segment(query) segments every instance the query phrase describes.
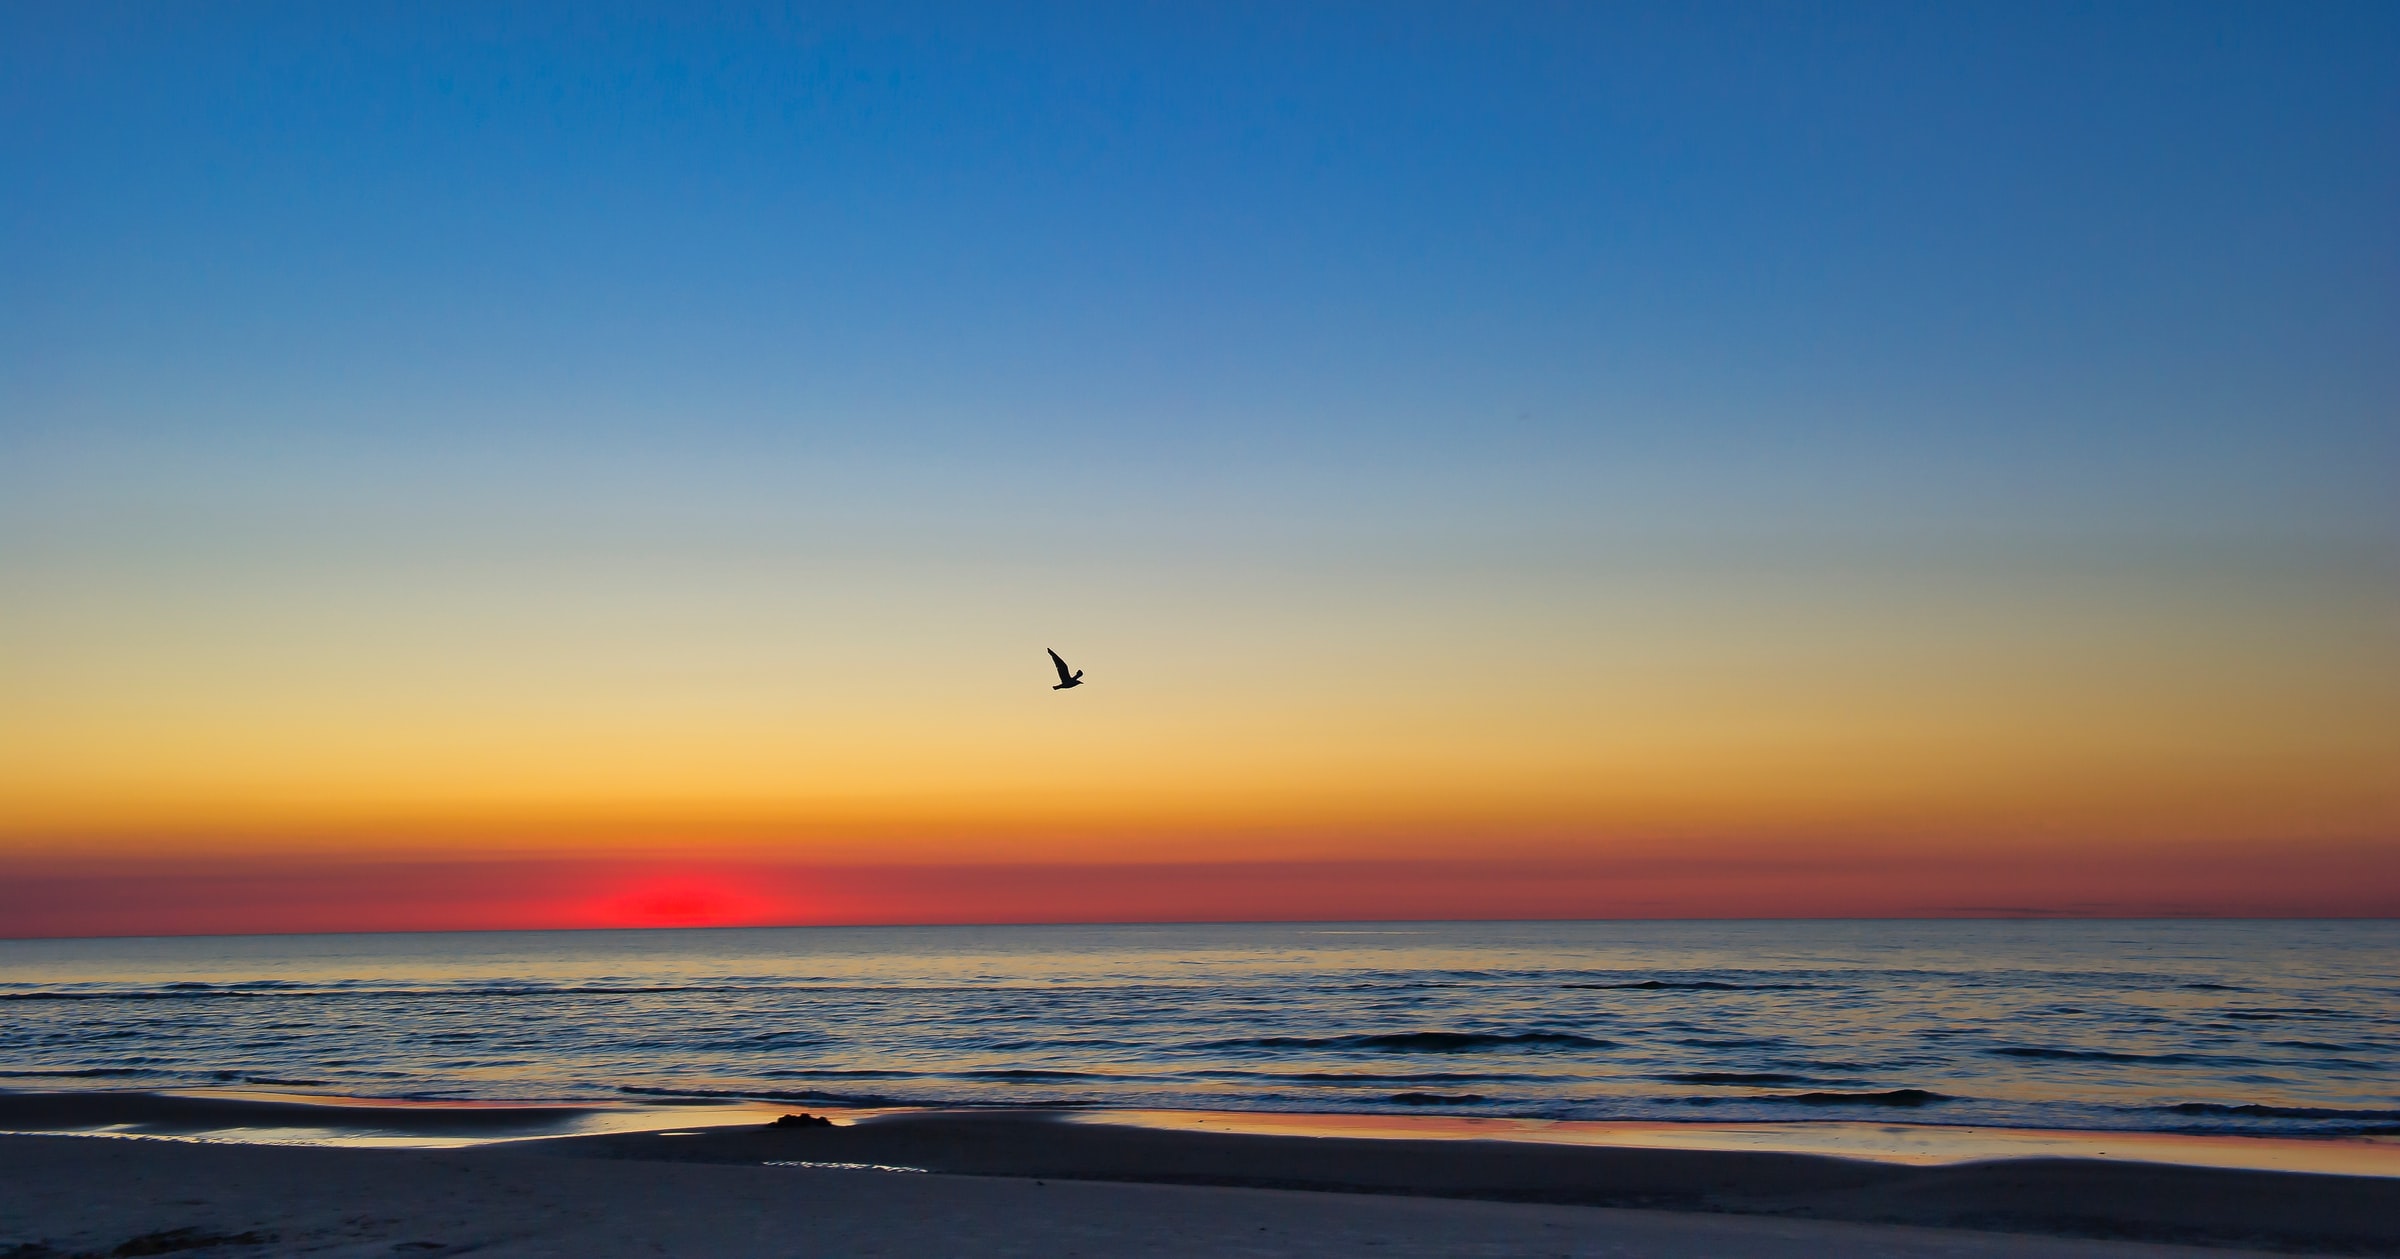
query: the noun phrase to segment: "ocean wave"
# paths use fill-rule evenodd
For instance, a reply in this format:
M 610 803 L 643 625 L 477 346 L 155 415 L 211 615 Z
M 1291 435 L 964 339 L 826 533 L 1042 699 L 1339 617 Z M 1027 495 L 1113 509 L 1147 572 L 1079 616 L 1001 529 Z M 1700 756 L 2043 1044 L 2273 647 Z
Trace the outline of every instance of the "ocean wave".
M 1485 1102 L 1489 1099 L 1479 1094 L 1462 1094 L 1450 1095 L 1411 1091 L 1391 1095 L 1388 1100 L 1395 1103 L 1414 1106 L 1462 1105 Z
M 1108 1081 L 1150 1077 L 1131 1077 L 1115 1073 L 1014 1068 L 1013 1069 L 969 1070 L 955 1073 L 955 1078 L 1021 1081 L 1048 1081 L 1052 1082 L 1093 1080 Z
M 1710 1085 L 1780 1085 L 1814 1083 L 1810 1078 L 1794 1074 L 1775 1072 L 1738 1072 L 1704 1071 L 1661 1074 L 1650 1077 L 1667 1082 Z
M 2127 1064 L 2173 1065 L 2262 1065 L 2259 1060 L 2242 1057 L 2173 1052 L 2152 1054 L 2105 1050 L 2092 1050 L 2021 1046 L 2003 1046 L 1981 1050 L 1987 1055 L 2003 1057 L 2040 1060 L 2101 1062 Z
M 485 998 L 576 998 L 592 996 L 713 995 L 857 995 L 994 993 L 1019 989 L 952 985 L 841 985 L 813 982 L 665 984 L 648 985 L 566 984 L 519 982 L 385 986 L 369 981 L 340 981 L 318 984 L 261 981 L 236 984 L 172 983 L 154 988 L 67 990 L 52 989 L 0 992 L 0 1001 L 151 1001 L 302 998 L 352 1000 Z
M 821 1047 L 836 1043 L 821 1033 L 793 1030 L 768 1030 L 716 1036 L 696 1036 L 635 1039 L 618 1042 L 620 1048 L 630 1050 L 653 1050 L 671 1052 L 737 1052 L 761 1050 L 782 1050 Z
M 1102 1104 L 1091 1098 L 1011 1098 L 1000 1102 L 983 1095 L 903 1097 L 869 1093 L 850 1093 L 816 1090 L 758 1090 L 660 1087 L 621 1085 L 615 1091 L 636 1096 L 789 1102 L 808 1102 L 865 1108 L 948 1108 L 1059 1109 L 1087 1108 Z
M 831 1103 L 860 1107 L 933 1106 L 943 1104 L 939 1099 L 911 1099 L 872 1094 L 803 1090 L 673 1088 L 621 1085 L 616 1090 L 627 1095 L 660 1097 Z
M 1759 1100 L 1784 1102 L 1813 1106 L 1849 1105 L 1912 1108 L 1938 1103 L 1959 1100 L 1951 1096 L 1914 1087 L 1874 1092 L 1843 1092 L 1823 1091 L 1768 1097 Z
M 0 1001 L 29 1002 L 130 1001 L 152 1000 L 156 1001 L 255 997 L 267 994 L 229 989 L 204 988 L 183 990 L 161 989 L 114 991 L 66 991 L 44 990 L 0 993 Z
M 1241 1038 L 1202 1043 L 1195 1048 L 1215 1050 L 1254 1049 L 1282 1050 L 1305 1049 L 1399 1053 L 1458 1053 L 1492 1049 L 1600 1049 L 1617 1047 L 1617 1042 L 1570 1033 L 1550 1032 L 1486 1033 L 1429 1031 L 1421 1032 L 1369 1034 L 1327 1037 L 1267 1037 Z
M 2260 1104 L 2232 1104 L 2187 1102 L 2159 1108 L 2167 1113 L 2182 1115 L 2301 1120 L 2400 1121 L 2400 1110 L 2375 1110 L 2279 1106 Z
M 983 1042 L 977 1045 L 978 1049 L 993 1052 L 1015 1052 L 1102 1049 L 1107 1050 L 1148 1050 L 1150 1045 L 1140 1042 L 1107 1039 L 1077 1038 Z
M 1671 990 L 1714 991 L 1782 990 L 1812 989 L 1818 985 L 1786 983 L 1738 983 L 1710 980 L 1673 981 L 1653 979 L 1641 981 L 1608 983 L 1580 982 L 1563 983 L 1558 986 L 1565 989 L 1601 990 L 1643 990 L 1648 991 Z
M 895 1069 L 778 1068 L 765 1070 L 758 1074 L 768 1078 L 785 1079 L 909 1079 L 926 1078 L 930 1073 L 909 1070 Z
M 1279 1082 L 1374 1085 L 1407 1084 L 1474 1084 L 1545 1082 L 1551 1077 L 1523 1074 L 1467 1072 L 1383 1073 L 1379 1072 L 1249 1071 L 1216 1070 L 1184 1073 L 1191 1078 L 1274 1081 Z

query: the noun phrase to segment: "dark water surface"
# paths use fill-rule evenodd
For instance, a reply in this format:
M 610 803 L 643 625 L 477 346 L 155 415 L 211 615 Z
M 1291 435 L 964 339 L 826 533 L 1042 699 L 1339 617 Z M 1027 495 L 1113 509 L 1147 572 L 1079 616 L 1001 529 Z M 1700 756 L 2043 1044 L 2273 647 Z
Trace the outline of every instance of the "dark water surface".
M 0 941 L 0 1089 L 229 1088 L 421 1099 L 574 1100 L 734 1096 L 839 1105 L 1072 1105 L 1666 1120 L 1881 1119 L 2022 1127 L 2333 1135 L 2400 1134 L 2400 922 L 1768 922 L 1764 921 L 781 929 Z

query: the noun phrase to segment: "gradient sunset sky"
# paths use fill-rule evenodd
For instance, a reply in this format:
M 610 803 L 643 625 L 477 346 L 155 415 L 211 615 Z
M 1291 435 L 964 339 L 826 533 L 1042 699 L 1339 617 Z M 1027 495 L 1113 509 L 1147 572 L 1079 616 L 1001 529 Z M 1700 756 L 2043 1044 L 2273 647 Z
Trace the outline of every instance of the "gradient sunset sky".
M 845 5 L 18 4 L 0 8 L 0 935 L 770 922 L 1899 914 L 2400 914 L 2400 8 L 2389 4 L 2035 4 Z M 1054 693 L 1045 647 L 1087 670 L 1089 686 Z

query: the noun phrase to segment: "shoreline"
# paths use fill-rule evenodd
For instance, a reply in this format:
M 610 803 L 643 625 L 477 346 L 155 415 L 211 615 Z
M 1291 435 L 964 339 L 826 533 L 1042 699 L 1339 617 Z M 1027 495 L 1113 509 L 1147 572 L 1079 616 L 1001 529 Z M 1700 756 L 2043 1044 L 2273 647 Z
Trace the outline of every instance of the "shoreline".
M 0 1128 L 22 1128 L 33 1114 L 113 1120 L 82 1135 L 0 1135 L 0 1177 L 61 1178 L 62 1208 L 35 1240 L 138 1206 L 105 1202 L 113 1183 L 77 1183 L 72 1165 L 171 1168 L 184 1179 L 289 1160 L 294 1210 L 312 1199 L 315 1170 L 367 1158 L 402 1180 L 440 1168 L 529 1179 L 527 1193 L 576 1196 L 602 1166 L 691 1178 L 693 1186 L 750 1184 L 761 1174 L 937 1183 L 968 1181 L 1281 1194 L 1359 1202 L 1400 1202 L 1593 1213 L 1600 1208 L 1684 1219 L 1737 1219 L 2037 1238 L 2076 1238 L 2296 1252 L 2400 1255 L 2400 1176 L 2217 1167 L 2115 1158 L 2037 1157 L 1899 1161 L 1784 1149 L 1526 1138 L 1452 1118 L 1446 1132 L 1359 1133 L 1385 1117 L 1178 1113 L 1161 1116 L 1001 1110 L 835 1113 L 833 1126 L 771 1126 L 790 1106 L 607 1107 L 341 1103 L 132 1094 L 0 1094 Z M 31 1225 L 14 1222 L 19 1190 L 0 1190 L 0 1220 L 21 1242 Z M 340 1131 L 297 1127 L 298 1117 L 325 1123 L 330 1112 L 350 1124 Z M 411 1150 L 325 1147 L 415 1144 Z M 268 1197 L 252 1213 L 283 1210 Z
M 760 1098 L 504 1101 L 352 1097 L 236 1089 L 120 1090 L 0 1090 L 0 1134 L 141 1136 L 249 1143 L 401 1148 L 452 1148 L 494 1143 L 759 1125 L 803 1109 L 848 1125 L 933 1117 L 972 1118 L 1020 1117 L 1047 1122 L 1202 1133 L 1408 1141 L 1473 1141 L 1603 1148 L 1804 1155 L 1890 1164 L 1941 1166 L 2006 1159 L 2059 1158 L 2243 1170 L 2400 1178 L 2400 1136 L 2301 1137 L 2164 1131 L 2043 1129 L 1832 1119 L 1751 1122 L 1571 1120 L 1362 1112 L 1015 1107 L 844 1107 Z
M 497 1153 L 645 1162 L 873 1165 L 977 1176 L 1146 1183 L 1736 1215 L 2296 1251 L 2400 1255 L 2400 1178 L 2049 1157 L 1921 1165 L 1755 1149 L 1680 1149 L 1483 1139 L 1382 1137 L 1219 1131 L 1107 1123 L 1090 1116 L 1031 1113 L 923 1112 L 880 1116 L 847 1126 L 724 1128 L 678 1134 L 625 1133 L 510 1144 Z

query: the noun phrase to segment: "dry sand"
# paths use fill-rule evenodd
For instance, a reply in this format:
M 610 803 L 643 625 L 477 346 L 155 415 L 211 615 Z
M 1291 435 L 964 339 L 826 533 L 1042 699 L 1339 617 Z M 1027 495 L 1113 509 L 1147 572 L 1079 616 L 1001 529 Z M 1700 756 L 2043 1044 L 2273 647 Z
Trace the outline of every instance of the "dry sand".
M 771 1167 L 536 1158 L 495 1151 L 400 1151 L 209 1145 L 101 1138 L 0 1137 L 0 1239 L 0 1255 L 279 1254 L 334 1256 L 687 1256 L 1452 1255 L 1953 1257 L 2083 1256 L 2095 1259 L 2226 1253 L 2165 1246 L 1946 1232 L 1906 1227 L 1364 1195 Z
M 845 1256 L 850 1255 L 1409 1255 L 2151 1257 L 2234 1254 L 2152 1240 L 2059 1237 L 2061 1230 L 2324 1253 L 2400 1254 L 2400 1180 L 2239 1172 L 2053 1160 L 1922 1169 L 1801 1156 L 1195 1134 L 1045 1122 L 1020 1116 L 924 1115 L 841 1128 L 604 1136 L 437 1151 L 207 1144 L 100 1137 L 0 1136 L 0 1256 L 135 1255 Z M 763 1165 L 838 1162 L 931 1166 L 963 1175 Z M 1671 1210 L 1569 1204 L 1645 1201 Z

